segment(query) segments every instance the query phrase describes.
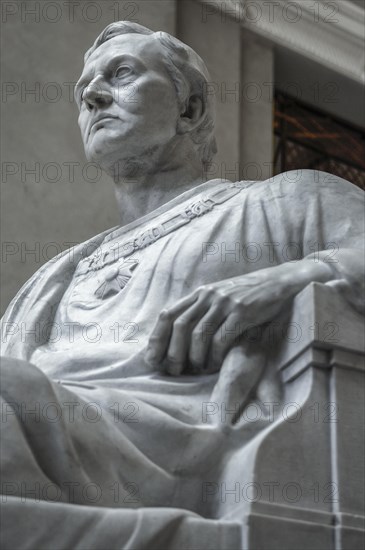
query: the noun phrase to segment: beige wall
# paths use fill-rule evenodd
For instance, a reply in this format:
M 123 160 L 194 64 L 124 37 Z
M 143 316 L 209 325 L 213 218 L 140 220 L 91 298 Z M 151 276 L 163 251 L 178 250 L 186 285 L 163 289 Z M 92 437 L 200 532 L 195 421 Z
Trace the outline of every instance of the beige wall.
M 210 172 L 211 177 L 225 177 L 224 171 L 233 169 L 239 157 L 240 105 L 235 94 L 226 93 L 230 90 L 234 90 L 240 79 L 240 25 L 230 20 L 223 20 L 220 14 L 206 9 L 204 5 L 193 0 L 184 0 L 178 3 L 178 18 L 177 30 L 179 38 L 190 45 L 206 62 L 210 75 L 209 91 L 215 92 L 217 113 L 216 124 L 216 133 L 218 148 L 218 153 Z M 231 179 L 229 173 L 227 177 Z
M 271 175 L 272 165 L 272 101 L 269 88 L 265 83 L 273 83 L 273 48 L 264 40 L 243 29 L 238 18 L 213 9 L 211 2 L 204 3 L 193 0 L 182 0 L 178 2 L 177 23 L 177 31 L 179 38 L 193 47 L 206 62 L 211 78 L 210 90 L 215 92 L 217 109 L 216 132 L 218 147 L 218 154 L 208 174 L 211 177 L 225 177 L 232 180 L 247 179 L 265 179 Z

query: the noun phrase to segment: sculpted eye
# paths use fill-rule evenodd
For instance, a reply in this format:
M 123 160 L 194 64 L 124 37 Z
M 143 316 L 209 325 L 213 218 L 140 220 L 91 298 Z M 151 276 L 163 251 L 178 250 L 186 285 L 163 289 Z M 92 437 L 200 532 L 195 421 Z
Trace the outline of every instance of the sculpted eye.
M 127 66 L 121 66 L 117 68 L 115 72 L 115 76 L 118 78 L 123 77 L 131 73 L 132 71 L 133 70 L 129 67 Z
M 88 86 L 84 86 L 78 90 L 76 97 L 77 101 L 81 106 L 84 101 L 84 93 L 87 87 Z

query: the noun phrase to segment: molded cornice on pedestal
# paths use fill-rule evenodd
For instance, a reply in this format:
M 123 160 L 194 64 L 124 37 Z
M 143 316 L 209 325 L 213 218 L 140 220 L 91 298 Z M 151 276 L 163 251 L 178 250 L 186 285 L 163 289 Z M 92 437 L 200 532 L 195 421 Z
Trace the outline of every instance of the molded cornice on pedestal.
M 278 353 L 276 359 L 282 373 L 283 382 L 287 382 L 297 377 L 309 365 L 321 368 L 329 368 L 342 365 L 346 368 L 364 371 L 365 340 L 364 319 L 362 315 L 347 305 L 345 300 L 335 289 L 330 286 L 318 283 L 312 283 L 295 298 L 295 305 L 288 326 L 293 328 L 295 332 L 295 338 L 286 341 Z
M 245 28 L 267 39 L 278 46 L 294 51 L 319 63 L 354 81 L 361 83 L 365 82 L 364 60 L 365 42 L 365 10 L 347 0 L 297 0 L 288 2 L 287 0 L 241 0 L 241 2 L 229 0 L 224 1 L 214 0 L 208 2 L 200 0 L 205 6 L 205 17 L 209 22 L 209 10 L 217 9 L 221 14 L 222 18 L 230 18 L 240 23 Z

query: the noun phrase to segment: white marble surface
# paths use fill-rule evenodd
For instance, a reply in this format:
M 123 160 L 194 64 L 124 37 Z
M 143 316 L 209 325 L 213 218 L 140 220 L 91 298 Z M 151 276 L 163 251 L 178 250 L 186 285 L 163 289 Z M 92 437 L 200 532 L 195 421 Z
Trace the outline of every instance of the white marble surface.
M 360 542 L 359 519 L 362 498 L 353 499 L 345 483 L 349 455 L 342 451 L 348 444 L 355 461 L 353 487 L 364 478 L 358 458 L 359 439 L 350 437 L 346 425 L 359 426 L 361 414 L 357 337 L 363 328 L 363 193 L 350 183 L 328 174 L 309 171 L 289 172 L 261 182 L 203 181 L 203 168 L 212 144 L 212 106 L 202 91 L 208 75 L 202 61 L 190 49 L 166 36 L 123 25 L 115 27 L 88 53 L 77 90 L 82 138 L 88 160 L 97 160 L 114 180 L 121 224 L 64 253 L 41 268 L 16 295 L 2 321 L 3 469 L 4 547 L 119 548 L 293 548 L 294 531 L 307 539 L 307 548 L 333 548 L 334 522 L 337 540 Z M 273 483 L 298 485 L 305 496 L 295 500 L 282 489 L 277 501 L 242 497 L 242 484 L 259 483 L 261 488 Z M 336 429 L 307 419 L 314 401 L 322 410 L 327 402 L 338 403 L 346 421 Z M 340 493 L 339 505 L 329 504 L 323 495 L 312 503 L 308 494 L 316 482 L 324 490 L 333 482 Z M 341 344 L 318 345 L 327 335 L 327 322 L 338 324 Z M 288 315 L 303 333 L 296 347 L 285 330 Z M 304 416 L 296 423 L 291 405 L 294 401 Z M 252 408 L 261 415 L 253 420 L 247 415 Z M 312 336 L 307 335 L 308 318 L 314 327 Z M 269 332 L 279 323 L 279 337 Z M 136 102 L 127 101 L 132 87 Z M 39 521 L 41 516 L 49 526 L 47 532 Z M 342 307 L 345 326 L 337 318 Z

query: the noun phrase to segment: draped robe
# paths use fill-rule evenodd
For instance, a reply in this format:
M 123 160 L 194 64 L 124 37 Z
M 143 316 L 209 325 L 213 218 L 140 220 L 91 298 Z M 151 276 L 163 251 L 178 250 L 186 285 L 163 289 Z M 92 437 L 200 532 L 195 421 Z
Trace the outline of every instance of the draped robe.
M 335 262 L 338 249 L 363 249 L 363 193 L 350 183 L 329 174 L 307 171 L 285 173 L 263 182 L 209 181 L 181 195 L 130 225 L 109 230 L 59 255 L 38 270 L 12 301 L 2 321 L 3 446 L 3 514 L 9 529 L 5 529 L 5 547 L 56 548 L 192 548 L 196 547 L 237 548 L 241 544 L 242 520 L 234 502 L 206 499 L 211 483 L 232 483 L 241 477 L 246 466 L 244 452 L 252 439 L 261 435 L 272 421 L 263 412 L 257 420 L 239 423 L 210 422 L 209 408 L 220 374 L 168 376 L 161 366 L 153 367 L 145 361 L 145 348 L 159 313 L 200 286 L 301 259 L 320 250 L 328 250 L 328 262 Z M 360 307 L 358 273 L 347 273 L 343 266 L 342 281 L 328 283 L 345 293 L 351 307 Z M 23 526 L 20 533 L 13 526 L 18 522 Z

